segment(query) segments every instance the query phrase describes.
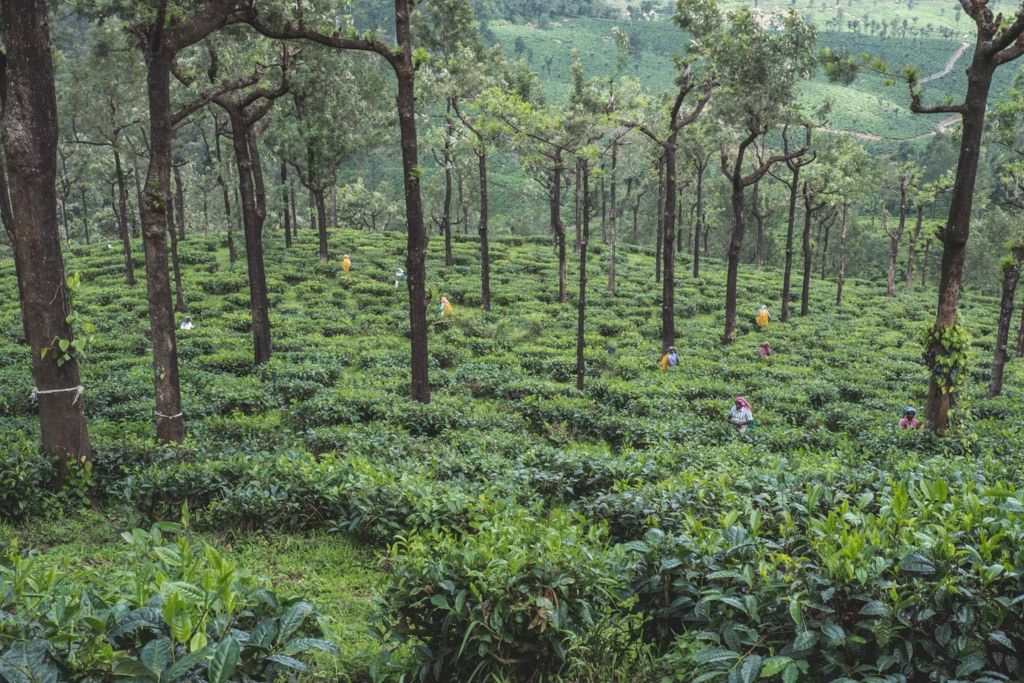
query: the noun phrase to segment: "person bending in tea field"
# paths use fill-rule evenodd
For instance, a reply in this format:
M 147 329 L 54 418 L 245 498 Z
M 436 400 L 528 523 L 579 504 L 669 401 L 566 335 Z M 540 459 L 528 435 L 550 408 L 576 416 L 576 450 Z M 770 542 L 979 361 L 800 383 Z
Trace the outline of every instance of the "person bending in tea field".
M 442 316 L 453 316 L 454 312 L 452 307 L 449 301 L 446 297 L 442 296 L 441 299 L 441 312 L 440 310 Z
M 753 422 L 752 411 L 749 402 L 743 397 L 736 397 L 734 404 L 729 413 L 728 420 L 736 431 L 742 435 Z
M 903 416 L 899 421 L 897 426 L 901 429 L 919 429 L 921 426 L 918 420 L 916 420 L 916 410 L 911 406 L 906 406 L 903 411 Z
M 661 371 L 666 372 L 669 367 L 676 367 L 678 364 L 678 355 L 674 346 L 670 346 L 661 359 Z
M 402 268 L 397 268 L 395 275 L 395 287 L 397 288 L 400 283 L 404 283 L 406 279 L 405 273 Z
M 758 353 L 759 357 L 764 358 L 769 357 L 773 354 L 773 350 L 772 350 L 768 341 L 763 341 L 760 346 Z
M 193 324 L 189 316 L 185 316 L 183 321 L 180 326 L 180 330 L 189 330 L 193 329 Z
M 350 272 L 351 264 L 350 258 L 348 254 L 345 254 L 343 257 L 342 263 L 341 265 L 343 272 L 348 273 Z

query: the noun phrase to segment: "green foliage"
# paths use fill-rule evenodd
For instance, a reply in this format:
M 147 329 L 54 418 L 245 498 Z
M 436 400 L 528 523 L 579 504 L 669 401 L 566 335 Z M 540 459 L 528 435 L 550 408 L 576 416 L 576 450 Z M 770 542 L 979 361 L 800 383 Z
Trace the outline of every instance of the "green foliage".
M 952 393 L 961 389 L 965 384 L 969 375 L 968 366 L 971 355 L 970 349 L 972 337 L 958 321 L 956 325 L 950 326 L 943 326 L 938 329 L 931 327 L 923 330 L 922 339 L 925 349 L 924 356 L 925 364 L 931 370 L 932 378 L 945 393 Z
M 465 529 L 410 534 L 391 546 L 389 561 L 393 570 L 382 601 L 383 613 L 380 633 L 393 655 L 385 661 L 389 666 L 414 670 L 420 681 L 487 680 L 492 673 L 519 679 L 561 670 L 570 657 L 580 656 L 608 622 L 622 589 L 623 550 L 608 547 L 605 530 L 556 511 L 544 516 L 533 511 L 492 509 L 482 504 Z M 401 645 L 408 643 L 417 645 L 410 652 Z
M 212 546 L 194 547 L 182 525 L 162 523 L 146 531 L 136 529 L 123 535 L 128 547 L 123 564 L 100 577 L 88 571 L 45 566 L 12 552 L 0 560 L 0 608 L 6 616 L 0 624 L 0 676 L 9 681 L 107 679 L 112 676 L 142 681 L 191 681 L 200 676 L 210 681 L 268 680 L 309 669 L 300 657 L 312 650 L 338 651 L 332 643 L 312 636 L 315 613 L 311 604 L 281 595 L 256 581 Z

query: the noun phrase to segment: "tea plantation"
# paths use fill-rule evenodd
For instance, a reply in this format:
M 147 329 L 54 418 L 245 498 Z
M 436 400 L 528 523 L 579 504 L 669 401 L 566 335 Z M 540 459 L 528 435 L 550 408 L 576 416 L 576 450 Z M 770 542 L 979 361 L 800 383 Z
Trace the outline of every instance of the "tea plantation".
M 725 271 L 713 259 L 697 281 L 677 267 L 677 369 L 659 372 L 660 298 L 651 250 L 620 246 L 617 294 L 606 294 L 607 249 L 592 243 L 586 334 L 586 389 L 575 389 L 576 278 L 570 276 L 570 304 L 557 304 L 557 263 L 548 237 L 507 237 L 492 243 L 492 313 L 481 313 L 477 243 L 460 236 L 452 268 L 444 268 L 437 237 L 428 263 L 432 402 L 425 406 L 408 399 L 408 294 L 391 275 L 404 260 L 404 235 L 345 231 L 332 235 L 332 254 L 350 253 L 353 271 L 317 264 L 315 236 L 306 231 L 288 252 L 275 234 L 267 253 L 274 345 L 270 363 L 252 366 L 245 262 L 230 264 L 219 237 L 190 236 L 180 245 L 187 310 L 196 328 L 177 333 L 188 440 L 176 448 L 155 443 L 145 284 L 125 286 L 119 254 L 100 245 L 72 248 L 66 270 L 83 278 L 72 305 L 98 329 L 81 374 L 94 458 L 59 495 L 44 492 L 49 466 L 38 454 L 38 431 L 11 261 L 0 262 L 0 638 L 0 680 L 299 680 L 817 682 L 1021 681 L 1024 677 L 1024 503 L 1021 499 L 1024 362 L 1008 363 L 1003 397 L 984 399 L 998 302 L 966 293 L 962 321 L 975 337 L 971 381 L 956 403 L 952 436 L 896 429 L 903 405 L 923 406 L 926 379 L 920 335 L 935 315 L 932 291 L 884 297 L 884 283 L 848 282 L 842 309 L 835 309 L 835 282 L 812 281 L 810 316 L 758 331 L 752 317 L 760 303 L 777 310 L 782 273 L 741 271 L 738 341 L 721 346 Z M 736 395 L 749 397 L 757 425 L 741 438 L 724 421 Z M 440 318 L 439 296 L 452 300 L 454 318 Z M 764 339 L 776 350 L 766 361 L 755 353 Z

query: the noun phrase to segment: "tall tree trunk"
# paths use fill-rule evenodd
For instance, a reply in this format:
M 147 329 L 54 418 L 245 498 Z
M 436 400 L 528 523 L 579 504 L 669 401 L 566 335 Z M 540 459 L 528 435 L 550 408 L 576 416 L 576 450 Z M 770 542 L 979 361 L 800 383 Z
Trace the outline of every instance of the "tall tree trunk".
M 943 252 L 939 292 L 939 300 L 934 331 L 940 335 L 943 329 L 955 326 L 965 256 L 973 204 L 974 189 L 979 160 L 986 103 L 995 65 L 981 59 L 977 50 L 974 60 L 968 71 L 968 85 L 964 106 L 960 152 L 947 223 L 943 236 Z M 926 418 L 928 426 L 939 435 L 945 435 L 948 427 L 948 415 L 953 394 L 939 383 L 934 370 L 929 382 Z M 928 351 L 928 358 L 949 355 L 948 351 L 937 338 Z M 944 378 L 947 385 L 951 383 L 951 378 Z
M 144 201 L 140 178 L 141 176 L 137 155 L 133 149 L 131 155 L 132 163 L 133 179 L 136 195 L 136 205 L 138 209 L 138 221 L 136 221 L 134 214 L 131 222 L 132 236 L 133 239 L 138 239 L 140 236 L 142 209 Z
M 582 214 L 581 187 L 582 183 L 581 178 L 581 168 L 582 162 L 577 158 L 576 165 L 575 190 L 575 237 L 574 252 L 578 254 L 580 249 L 580 244 L 582 240 Z
M 761 211 L 760 200 L 760 180 L 752 186 L 751 210 L 756 222 L 755 251 L 755 267 L 758 272 L 762 272 L 763 263 L 764 222 L 767 214 Z
M 402 60 L 391 62 L 397 76 L 398 90 L 397 100 L 401 137 L 406 205 L 407 239 L 407 255 L 406 268 L 410 305 L 411 361 L 411 391 L 413 399 L 429 404 L 431 392 L 428 375 L 428 343 L 426 313 L 426 274 L 425 261 L 427 246 L 427 237 L 422 208 L 415 113 L 414 65 L 410 25 L 413 3 L 408 0 L 395 0 L 396 24 L 396 37 L 403 50 Z
M 799 187 L 800 164 L 794 164 L 789 166 L 792 174 L 789 186 L 790 191 L 785 254 L 785 260 L 780 318 L 781 322 L 789 322 L 789 306 L 792 281 L 793 253 L 793 246 L 794 240 L 796 204 Z
M 491 311 L 489 278 L 490 270 L 488 220 L 489 216 L 486 149 L 481 139 L 481 149 L 477 152 L 480 187 L 480 211 L 478 232 L 480 240 L 481 266 L 481 284 L 482 306 L 484 311 Z
M 609 222 L 609 251 L 608 274 L 608 293 L 614 295 L 616 287 L 615 281 L 617 234 L 617 180 L 616 176 L 617 170 L 617 143 L 613 143 L 612 147 L 611 172 L 609 188 L 610 192 L 609 198 L 611 210 Z
M 452 117 L 452 98 L 448 97 L 446 101 L 446 119 L 445 123 L 446 133 L 442 157 L 444 161 L 445 179 L 445 191 L 441 227 L 445 243 L 445 267 L 449 269 L 452 265 L 452 251 L 451 228 L 452 224 L 451 207 L 453 195 L 453 179 L 452 175 L 454 124 Z
M 842 224 L 840 238 L 837 289 L 836 307 L 841 309 L 845 272 L 846 245 L 848 230 L 848 224 L 850 203 L 844 202 L 842 206 Z
M 31 353 L 32 369 L 39 406 L 39 417 L 43 451 L 55 464 L 54 488 L 60 488 L 69 472 L 68 462 L 84 462 L 91 457 L 78 366 L 74 357 L 59 365 L 60 350 L 51 346 L 58 339 L 73 339 L 73 331 L 66 319 L 70 310 L 56 216 L 56 147 L 58 138 L 57 109 L 50 41 L 44 1 L 40 0 L 1 0 L 6 53 L 0 62 L 4 97 L 3 138 L 10 194 L 10 214 L 3 217 L 14 253 L 23 322 Z
M 559 262 L 559 276 L 558 303 L 565 303 L 567 299 L 566 236 L 565 225 L 561 218 L 561 191 L 563 167 L 562 162 L 562 152 L 559 148 L 555 153 L 551 174 L 551 182 L 549 190 L 549 196 L 550 200 L 549 209 L 552 228 L 556 238 Z
M 243 121 L 241 110 L 227 111 L 231 119 L 232 135 L 239 181 L 247 266 L 249 279 L 251 319 L 254 361 L 257 366 L 271 359 L 272 349 L 267 288 L 263 254 L 262 235 L 265 216 L 265 191 L 259 159 L 257 135 L 250 122 Z
M 662 253 L 664 238 L 664 198 L 665 194 L 664 179 L 664 153 L 659 157 L 658 168 L 658 189 L 657 212 L 656 237 L 655 272 L 655 284 L 661 283 L 661 275 Z
M 332 185 L 331 190 L 331 202 L 332 206 L 331 210 L 332 218 L 332 229 L 337 232 L 339 228 L 338 225 L 338 212 L 337 189 L 336 185 Z
M 663 225 L 662 336 L 662 355 L 675 343 L 674 316 L 674 285 L 676 206 L 677 182 L 676 174 L 677 170 L 676 158 L 678 130 L 674 130 L 669 136 L 663 146 L 665 163 L 665 214 Z
M 1024 307 L 1022 307 L 1022 314 L 1018 334 L 1016 350 L 1015 356 L 1018 358 L 1024 357 Z
M 80 196 L 83 209 L 83 231 L 85 235 L 86 242 L 88 245 L 89 218 L 89 214 L 87 200 L 87 191 L 85 185 L 80 186 Z M 68 236 L 68 242 L 70 245 L 70 236 Z
M 175 217 L 174 202 L 169 202 L 167 206 L 167 218 L 168 222 L 167 229 L 170 236 L 172 269 L 175 286 L 175 311 L 182 312 L 186 311 L 184 303 L 180 267 L 180 262 L 178 257 L 177 244 L 178 239 L 175 227 Z
M 180 442 L 184 440 L 185 430 L 181 399 L 174 319 L 168 273 L 167 240 L 168 211 L 170 203 L 170 177 L 172 133 L 170 89 L 170 71 L 174 55 L 162 50 L 149 56 L 147 82 L 150 119 L 150 161 L 144 188 L 141 216 L 147 275 L 147 291 L 153 359 L 157 438 L 165 442 Z
M 991 368 L 991 374 L 987 397 L 992 398 L 1001 394 L 1003 379 L 1003 372 L 1008 353 L 1007 349 L 1010 323 L 1013 317 L 1015 291 L 1020 276 L 1021 262 L 1024 257 L 1024 248 L 1013 249 L 1013 260 L 1006 263 L 1002 270 L 1002 294 L 995 352 Z
M 328 248 L 327 218 L 326 213 L 325 190 L 321 188 L 310 190 L 316 209 L 316 219 L 318 228 L 319 240 L 319 262 L 323 264 L 327 263 L 329 259 Z
M 288 188 L 290 199 L 291 212 L 293 237 L 298 238 L 299 220 L 299 216 L 297 211 L 296 192 L 293 184 L 289 182 Z
M 917 207 L 917 217 L 915 227 L 910 238 L 908 248 L 908 256 L 905 286 L 905 292 L 912 292 L 914 263 L 916 253 L 916 244 L 922 230 L 923 222 L 923 214 L 924 206 L 919 204 Z
M 607 221 L 607 195 L 605 181 L 605 177 L 601 176 L 600 180 L 601 210 L 601 240 L 602 244 L 607 244 L 607 229 L 606 225 Z
M 292 248 L 292 233 L 291 218 L 288 201 L 289 195 L 288 188 L 289 188 L 287 172 L 287 163 L 282 160 L 280 164 L 280 178 L 282 194 L 283 218 L 283 225 L 286 249 Z
M 802 275 L 801 304 L 800 317 L 806 317 L 809 313 L 809 288 L 812 270 L 813 251 L 810 237 L 812 217 L 814 211 L 812 207 L 812 198 L 808 193 L 808 185 L 805 180 L 804 185 L 804 226 L 802 234 L 803 269 Z
M 830 216 L 829 220 L 824 223 L 824 233 L 822 241 L 821 258 L 820 279 L 825 280 L 827 272 L 827 259 L 830 237 L 830 231 L 835 219 L 834 213 Z
M 697 173 L 696 184 L 695 226 L 693 250 L 693 277 L 698 279 L 700 270 L 700 255 L 701 236 L 704 235 L 705 244 L 707 227 L 705 223 L 703 188 L 703 168 L 699 168 Z
M 177 238 L 183 241 L 186 237 L 185 226 L 185 206 L 182 181 L 179 166 L 174 164 L 173 169 L 173 174 L 175 189 L 175 198 L 174 203 L 176 226 L 178 233 Z
M 586 296 L 587 276 L 586 268 L 587 256 L 587 248 L 590 232 L 589 175 L 590 171 L 587 162 L 578 159 L 578 168 L 582 176 L 582 193 L 583 197 L 581 241 L 579 255 L 580 260 L 578 306 L 577 335 L 576 353 L 577 357 L 576 374 L 576 386 L 578 390 L 584 390 L 585 374 L 585 366 L 584 355 L 585 337 L 584 333 L 585 327 Z
M 119 208 L 118 219 L 119 232 L 122 244 L 122 249 L 125 261 L 125 271 L 128 286 L 135 286 L 135 277 L 132 259 L 131 247 L 127 217 L 128 210 L 127 205 L 127 195 L 123 170 L 120 155 L 115 142 L 113 147 L 118 194 L 117 199 Z

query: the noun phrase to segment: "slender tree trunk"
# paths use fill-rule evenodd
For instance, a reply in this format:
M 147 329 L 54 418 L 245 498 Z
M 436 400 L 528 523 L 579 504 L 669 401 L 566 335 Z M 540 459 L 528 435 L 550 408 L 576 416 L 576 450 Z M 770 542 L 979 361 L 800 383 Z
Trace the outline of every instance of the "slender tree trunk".
M 451 228 L 452 223 L 451 208 L 453 193 L 452 160 L 453 153 L 454 123 L 451 116 L 452 110 L 452 98 L 446 98 L 446 133 L 442 157 L 444 161 L 445 179 L 445 192 L 443 206 L 442 222 L 441 226 L 445 244 L 445 266 L 449 269 L 452 265 L 452 251 Z
M 549 209 L 552 228 L 556 238 L 559 262 L 559 276 L 558 303 L 565 303 L 567 299 L 566 236 L 565 225 L 561 218 L 561 191 L 563 167 L 562 162 L 562 150 L 557 150 L 553 159 L 554 163 L 551 172 L 551 184 L 549 189 L 550 203 Z
M 113 147 L 118 194 L 117 199 L 119 208 L 118 221 L 119 232 L 122 244 L 122 249 L 125 261 L 125 270 L 127 283 L 130 287 L 135 285 L 135 278 L 127 217 L 128 210 L 127 205 L 127 195 L 124 176 L 119 152 L 115 143 Z
M 917 205 L 917 217 L 915 227 L 909 241 L 908 250 L 908 257 L 906 278 L 905 285 L 905 292 L 912 292 L 914 263 L 916 253 L 916 244 L 921 232 L 923 224 L 923 215 L 924 205 Z
M 705 223 L 703 187 L 703 182 L 704 170 L 702 166 L 698 170 L 696 182 L 695 230 L 694 234 L 693 255 L 693 275 L 695 279 L 699 277 L 700 267 L 700 255 L 701 236 L 703 235 L 706 243 L 706 235 L 707 227 Z
M 257 135 L 251 123 L 243 120 L 241 111 L 229 111 L 241 199 L 240 203 L 244 229 L 246 257 L 249 280 L 250 302 L 254 363 L 258 365 L 267 362 L 272 355 L 271 332 L 262 240 L 263 225 L 265 217 L 265 192 L 259 158 Z
M 334 231 L 338 231 L 338 212 L 337 189 L 333 184 L 331 188 L 332 220 L 332 228 Z
M 575 239 L 574 252 L 578 254 L 580 250 L 580 246 L 582 239 L 582 224 L 581 177 L 581 161 L 577 158 L 576 167 L 575 190 L 575 230 L 576 234 Z
M 136 203 L 138 210 L 138 221 L 136 221 L 134 215 L 131 222 L 132 234 L 132 239 L 138 239 L 140 236 L 140 228 L 143 203 L 144 202 L 140 179 L 141 173 L 139 168 L 137 156 L 132 149 L 131 159 L 132 159 L 133 178 L 136 194 Z
M 756 221 L 755 252 L 755 267 L 758 272 L 762 272 L 763 262 L 764 221 L 767 215 L 761 211 L 760 200 L 760 180 L 753 185 L 752 192 L 751 209 Z
M 174 313 L 172 307 L 167 252 L 167 229 L 168 221 L 172 133 L 170 89 L 170 71 L 174 55 L 161 51 L 149 56 L 147 86 L 150 116 L 150 162 L 144 189 L 141 217 L 147 276 L 147 291 L 153 359 L 157 438 L 165 442 L 180 442 L 184 440 L 185 428 L 182 408 L 175 334 Z
M 177 246 L 178 238 L 175 228 L 175 217 L 174 202 L 168 202 L 167 209 L 167 229 L 170 237 L 172 269 L 175 287 L 175 305 L 174 310 L 178 312 L 185 312 L 185 308 L 180 269 L 180 262 L 178 256 Z
M 291 218 L 288 201 L 289 195 L 288 188 L 289 186 L 287 172 L 287 163 L 282 160 L 280 164 L 280 178 L 282 194 L 283 218 L 283 225 L 286 249 L 292 248 L 292 233 Z
M 478 232 L 480 240 L 481 262 L 481 284 L 482 306 L 484 311 L 490 311 L 490 284 L 489 280 L 490 270 L 488 220 L 489 216 L 488 201 L 487 167 L 486 150 L 481 139 L 481 149 L 477 152 L 480 187 L 480 211 Z
M 789 322 L 789 304 L 792 281 L 793 249 L 795 226 L 796 203 L 799 186 L 800 164 L 790 166 L 792 174 L 789 186 L 790 191 L 785 256 L 785 260 L 780 318 L 781 322 Z
M 612 147 L 611 172 L 609 188 L 610 192 L 609 198 L 611 210 L 609 222 L 609 242 L 608 283 L 608 293 L 614 295 L 616 288 L 615 280 L 617 235 L 617 180 L 616 176 L 617 170 L 617 143 L 613 143 Z
M 804 226 L 802 236 L 803 263 L 800 317 L 806 317 L 809 313 L 809 288 L 812 270 L 813 251 L 810 237 L 812 217 L 814 211 L 811 203 L 812 199 L 808 192 L 808 185 L 805 180 L 804 185 Z
M 319 240 L 319 262 L 323 264 L 327 263 L 329 259 L 328 248 L 327 217 L 327 212 L 325 198 L 325 190 L 321 188 L 310 190 L 316 209 L 316 219 L 318 228 Z
M 1006 264 L 1003 269 L 1002 295 L 995 352 L 991 368 L 991 374 L 987 397 L 992 398 L 1001 394 L 1002 388 L 1004 367 L 1008 354 L 1007 350 L 1010 325 L 1013 317 L 1015 292 L 1020 275 L 1021 261 L 1024 256 L 1024 249 L 1016 249 L 1014 253 L 1014 260 Z
M 837 289 L 836 307 L 841 309 L 845 270 L 846 242 L 847 241 L 849 212 L 850 204 L 844 202 L 842 206 L 842 224 L 840 238 Z
M 83 231 L 85 235 L 85 240 L 88 245 L 89 217 L 86 188 L 84 185 L 80 187 L 80 197 L 83 209 Z M 68 242 L 70 245 L 70 236 L 68 236 Z
M 829 249 L 831 229 L 835 221 L 836 215 L 834 209 L 830 214 L 827 220 L 823 222 L 824 233 L 821 239 L 822 248 L 821 249 L 821 260 L 820 279 L 825 281 L 827 273 L 827 258 Z
M 1024 308 L 1022 308 L 1022 314 L 1018 334 L 1016 350 L 1015 356 L 1018 358 L 1024 357 Z
M 674 316 L 674 285 L 676 206 L 677 183 L 676 144 L 678 130 L 671 133 L 663 146 L 665 162 L 665 214 L 663 230 L 662 328 L 662 355 L 675 343 Z
M 70 309 L 56 216 L 56 147 L 58 138 L 57 109 L 50 42 L 44 1 L 40 0 L 2 0 L 6 53 L 0 62 L 4 98 L 3 139 L 10 194 L 10 213 L 4 217 L 15 260 L 24 329 L 31 352 L 32 371 L 39 405 L 39 418 L 43 452 L 55 462 L 54 488 L 60 489 L 69 472 L 68 462 L 84 462 L 91 457 L 78 366 L 74 357 L 58 366 L 61 351 L 53 346 L 56 339 L 72 339 L 74 333 L 66 319 Z
M 400 126 L 406 206 L 407 240 L 407 254 L 406 269 L 410 308 L 411 363 L 411 392 L 414 399 L 423 403 L 429 403 L 431 390 L 428 375 L 428 343 L 426 313 L 426 274 L 425 261 L 427 246 L 427 237 L 422 208 L 415 113 L 414 65 L 410 25 L 413 3 L 409 0 L 395 0 L 396 37 L 403 50 L 402 60 L 392 62 L 398 86 L 397 105 Z
M 457 173 L 457 178 L 458 200 L 461 211 L 461 221 L 463 228 L 463 234 L 468 236 L 468 222 L 469 218 L 468 209 L 468 201 L 465 200 L 464 195 L 464 177 L 461 173 Z
M 291 211 L 293 237 L 298 238 L 299 220 L 299 216 L 297 212 L 297 206 L 295 189 L 293 184 L 289 181 L 289 191 Z
M 602 244 L 607 244 L 607 229 L 606 225 L 607 221 L 607 195 L 605 181 L 605 177 L 601 175 L 600 182 L 601 208 L 601 240 Z
M 581 240 L 579 254 L 580 259 L 577 334 L 577 349 L 576 384 L 577 389 L 583 391 L 585 378 L 585 359 L 584 361 L 586 296 L 587 276 L 586 268 L 587 256 L 587 246 L 590 234 L 589 177 L 589 168 L 587 162 L 578 159 L 578 167 L 582 176 L 582 192 L 583 196 Z
M 656 236 L 655 281 L 656 285 L 661 282 L 661 275 L 662 253 L 664 238 L 664 198 L 665 194 L 664 177 L 664 168 L 665 164 L 664 153 L 659 157 L 658 170 L 659 177 L 658 182 L 657 219 Z
M 175 189 L 175 199 L 174 203 L 176 223 L 178 234 L 177 236 L 180 241 L 186 239 L 185 224 L 185 206 L 182 181 L 179 166 L 175 165 L 173 168 L 173 173 Z

